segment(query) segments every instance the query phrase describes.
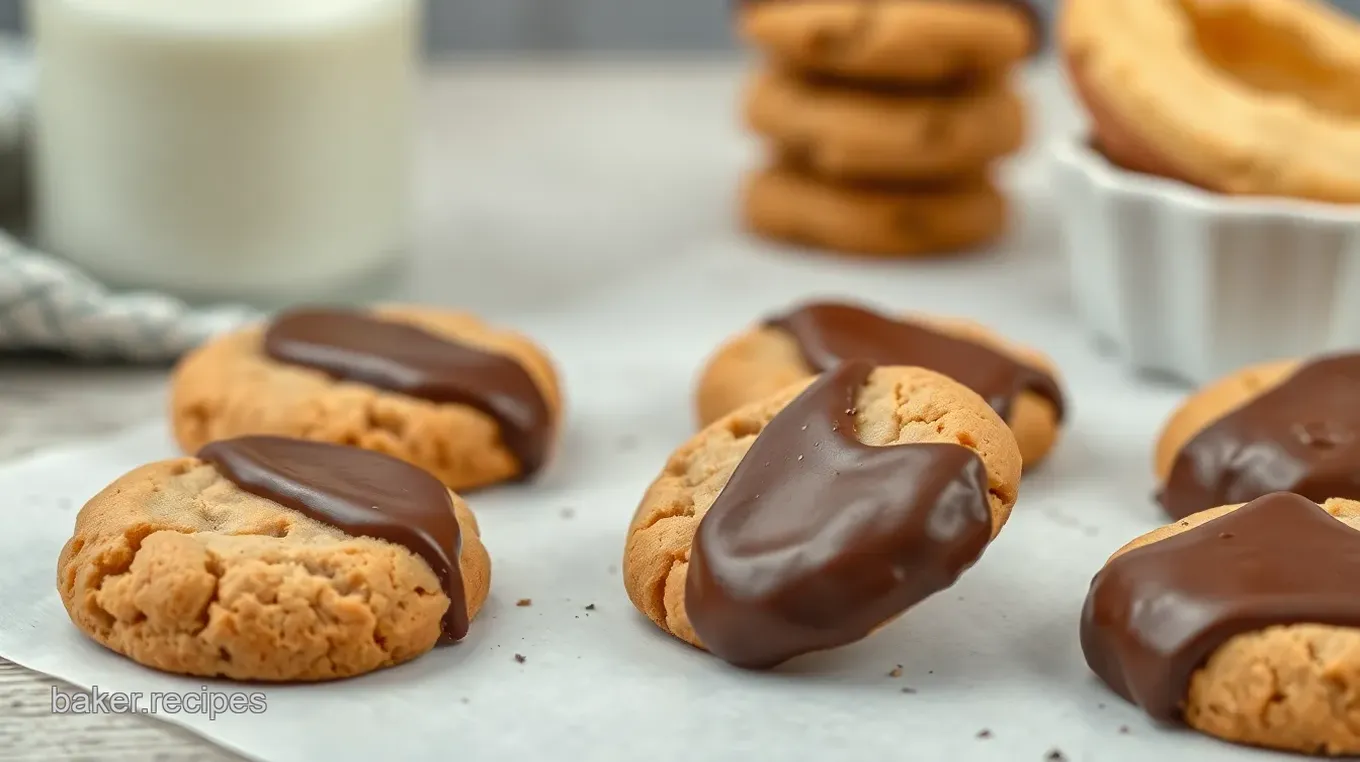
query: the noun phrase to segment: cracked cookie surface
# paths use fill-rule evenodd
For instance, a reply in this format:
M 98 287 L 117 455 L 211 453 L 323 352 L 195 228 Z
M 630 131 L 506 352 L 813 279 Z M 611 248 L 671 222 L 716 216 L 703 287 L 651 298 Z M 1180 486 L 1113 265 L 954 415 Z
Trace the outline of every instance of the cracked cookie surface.
M 921 186 L 834 183 L 817 180 L 787 160 L 753 172 L 745 180 L 740 213 L 749 231 L 771 239 L 847 253 L 887 257 L 940 256 L 988 243 L 1004 233 L 1008 222 L 1007 201 L 986 177 L 958 180 L 947 185 Z
M 1360 628 L 1325 624 L 1300 623 L 1250 627 L 1219 645 L 1193 671 L 1179 708 L 1185 723 L 1201 732 L 1233 742 L 1312 754 L 1349 755 L 1360 753 Z M 1198 530 L 1212 530 L 1221 520 L 1246 506 L 1230 505 L 1203 511 L 1140 536 L 1117 551 L 1106 564 L 1106 568 L 1126 554 Z M 1320 506 L 1339 524 L 1360 531 L 1360 502 L 1333 498 Z M 1182 604 L 1180 595 L 1173 595 L 1158 608 L 1152 602 L 1144 603 L 1148 610 L 1169 611 L 1156 620 L 1164 622 L 1200 622 L 1200 617 L 1173 617 L 1166 606 Z M 1210 541 L 1231 541 L 1231 533 L 1214 531 Z M 1308 590 L 1295 591 L 1297 601 L 1308 600 Z M 1252 579 L 1252 571 L 1243 570 L 1240 579 Z M 1360 534 L 1354 540 L 1360 549 Z M 1270 577 L 1281 579 L 1273 570 Z
M 466 490 L 523 476 L 521 463 L 506 444 L 499 423 L 485 412 L 466 404 L 437 403 L 355 382 L 333 379 L 321 371 L 275 361 L 263 351 L 265 326 L 254 326 L 219 338 L 187 356 L 175 370 L 171 383 L 171 418 L 175 438 L 185 453 L 193 453 L 210 441 L 245 435 L 276 435 L 359 447 L 395 456 L 432 473 L 451 489 Z M 381 320 L 414 326 L 433 335 L 508 357 L 524 368 L 540 392 L 555 426 L 560 419 L 562 403 L 556 372 L 546 353 L 524 336 L 492 327 L 469 314 L 412 307 L 385 307 L 370 313 Z
M 640 502 L 629 528 L 622 567 L 625 587 L 634 605 L 661 629 L 693 645 L 703 648 L 685 609 L 685 597 L 691 545 L 699 525 L 764 427 L 813 381 L 808 379 L 795 383 L 765 399 L 741 408 L 711 424 L 675 451 Z M 887 367 L 874 370 L 858 395 L 854 415 L 857 439 L 873 447 L 914 443 L 945 443 L 962 445 L 977 454 L 985 467 L 993 538 L 1005 524 L 1016 498 L 1022 462 L 1013 434 L 980 396 L 943 375 L 918 368 Z
M 749 0 L 740 6 L 738 24 L 743 37 L 778 61 L 810 71 L 855 78 L 914 84 L 967 82 L 996 77 L 1026 57 L 1038 44 L 1037 26 L 1031 11 L 1018 0 L 1007 2 L 996 0 L 806 0 L 799 2 Z
M 807 379 L 814 374 L 792 336 L 777 327 L 762 325 L 747 330 L 724 342 L 708 360 L 700 374 L 696 389 L 696 407 L 700 425 L 706 426 L 738 408 L 767 397 L 793 383 Z M 1026 467 L 1036 465 L 1051 451 L 1060 434 L 1059 414 L 1052 403 L 1034 391 L 1023 391 L 1012 402 L 1006 422 L 1014 433 Z M 897 320 L 922 326 L 954 338 L 974 342 L 1015 361 L 1056 377 L 1057 369 L 1049 358 L 1037 350 L 1011 342 L 985 326 L 968 319 L 919 315 L 898 315 Z
M 821 82 L 776 69 L 757 76 L 747 88 L 744 117 L 751 128 L 816 175 L 832 179 L 882 181 L 923 181 L 982 173 L 993 162 L 1020 149 L 1025 139 L 1025 113 L 1022 98 L 1001 84 L 974 91 L 936 94 L 894 93 Z
M 91 499 L 79 513 L 73 535 L 62 549 L 57 566 L 58 589 L 73 624 L 97 642 L 144 665 L 169 672 L 240 680 L 315 681 L 353 676 L 416 658 L 435 646 L 449 601 L 430 565 L 406 548 L 376 539 L 353 536 L 241 489 L 211 466 L 192 457 L 149 464 L 124 475 Z M 491 565 L 472 513 L 457 495 L 451 497 L 463 541 L 459 558 L 468 615 L 474 616 L 488 596 Z

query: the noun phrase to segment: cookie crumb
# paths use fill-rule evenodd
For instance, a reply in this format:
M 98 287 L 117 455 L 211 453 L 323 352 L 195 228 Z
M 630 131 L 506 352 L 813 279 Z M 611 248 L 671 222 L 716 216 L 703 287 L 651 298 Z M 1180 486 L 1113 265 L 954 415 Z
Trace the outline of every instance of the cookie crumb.
M 1059 749 L 1055 748 L 1049 752 L 1045 758 L 1049 762 L 1064 762 L 1067 758 Z
M 574 517 L 575 513 L 574 508 L 568 507 L 564 507 L 560 513 L 563 519 L 570 519 Z
M 913 694 L 918 693 L 916 689 L 909 687 L 904 687 L 900 689 L 900 693 L 909 694 Z
M 981 729 L 976 735 L 977 738 L 982 739 L 986 739 L 991 738 L 992 734 L 989 729 Z
M 1106 705 L 1102 702 L 1098 702 L 1097 704 L 1097 708 L 1101 710 L 1105 709 Z
M 517 601 L 516 604 L 517 607 L 527 607 L 532 605 L 532 599 L 526 598 L 522 598 Z
M 1130 734 L 1130 729 L 1127 725 L 1119 726 L 1118 732 L 1121 734 Z
M 596 610 L 596 605 L 592 603 L 587 605 L 583 608 L 587 611 L 592 611 Z
M 934 673 L 934 671 L 929 669 L 928 674 L 933 675 Z
M 521 654 L 517 653 L 513 656 L 516 662 L 522 664 L 526 662 L 527 658 Z
M 893 678 L 898 678 L 902 676 L 903 672 L 903 667 L 899 664 L 894 667 L 888 674 L 888 677 Z

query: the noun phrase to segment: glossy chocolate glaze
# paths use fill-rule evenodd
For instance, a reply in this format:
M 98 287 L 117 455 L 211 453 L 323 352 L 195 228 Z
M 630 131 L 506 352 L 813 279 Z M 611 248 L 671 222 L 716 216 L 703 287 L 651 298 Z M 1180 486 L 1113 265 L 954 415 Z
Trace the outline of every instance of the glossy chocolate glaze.
M 402 546 L 424 559 L 441 581 L 450 604 L 443 621 L 441 643 L 458 641 L 467 635 L 469 624 L 460 565 L 461 535 L 448 489 L 427 472 L 391 456 L 351 447 L 279 437 L 252 436 L 209 443 L 196 456 L 215 467 L 223 476 L 244 490 L 355 536 L 378 538 Z
M 1081 618 L 1081 643 L 1088 665 L 1111 689 L 1162 722 L 1180 721 L 1192 675 L 1220 647 L 1235 636 L 1275 626 L 1304 623 L 1360 628 L 1360 599 L 1355 585 L 1360 576 L 1360 533 L 1332 517 L 1311 500 L 1289 493 L 1274 493 L 1258 498 L 1235 511 L 1174 536 L 1129 551 L 1112 560 L 1093 580 Z
M 1178 519 L 1209 508 L 1246 502 L 1268 493 L 1280 491 L 1294 492 L 1319 503 L 1333 497 L 1360 498 L 1360 354 L 1327 356 L 1304 363 L 1282 382 L 1216 421 L 1195 435 L 1177 454 L 1158 499 L 1169 515 Z
M 908 608 L 951 584 L 977 560 L 992 537 L 987 471 L 979 455 L 960 445 L 945 442 L 873 447 L 858 440 L 854 418 L 856 398 L 874 366 L 856 360 L 825 373 L 780 412 L 762 430 L 699 525 L 690 550 L 684 605 L 693 628 L 708 651 L 735 665 L 766 669 L 800 654 L 854 642 Z
M 1060 421 L 1065 413 L 1064 396 L 1055 379 L 1048 373 L 1018 362 L 979 343 L 955 338 L 918 324 L 895 320 L 853 304 L 820 302 L 803 305 L 788 313 L 768 320 L 767 325 L 786 333 L 795 341 L 804 360 L 814 372 L 822 372 L 846 360 L 863 359 L 881 366 L 918 366 L 944 374 L 975 391 L 1008 422 L 1013 403 L 1020 394 L 1030 391 L 1049 402 Z
M 551 413 L 542 392 L 524 367 L 511 357 L 436 335 L 410 324 L 384 320 L 366 313 L 327 309 L 304 309 L 282 314 L 269 327 L 264 338 L 264 352 L 275 361 L 311 368 L 336 378 L 443 404 L 463 404 L 479 410 L 498 421 L 502 440 L 520 462 L 522 477 L 530 476 L 542 467 L 550 448 L 554 428 Z

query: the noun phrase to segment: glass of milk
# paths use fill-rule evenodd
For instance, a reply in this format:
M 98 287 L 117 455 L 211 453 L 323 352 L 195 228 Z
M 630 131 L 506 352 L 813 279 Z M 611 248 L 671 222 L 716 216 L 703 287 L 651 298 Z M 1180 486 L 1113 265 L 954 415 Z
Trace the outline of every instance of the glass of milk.
M 95 278 L 115 287 L 160 289 L 195 300 L 237 299 L 266 304 L 329 298 L 388 271 L 407 245 L 411 208 L 412 135 L 420 12 L 418 0 L 29 0 L 28 12 L 38 58 L 35 151 L 35 232 L 40 245 L 77 263 Z

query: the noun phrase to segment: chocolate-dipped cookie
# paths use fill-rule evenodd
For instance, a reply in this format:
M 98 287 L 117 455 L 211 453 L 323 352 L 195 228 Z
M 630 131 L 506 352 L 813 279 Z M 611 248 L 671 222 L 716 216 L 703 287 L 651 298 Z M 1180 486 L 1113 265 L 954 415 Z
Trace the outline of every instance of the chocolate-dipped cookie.
M 699 378 L 696 395 L 699 420 L 705 425 L 739 408 L 848 359 L 868 359 L 880 365 L 919 366 L 942 373 L 980 393 L 1014 431 L 1025 465 L 1030 468 L 1042 460 L 1057 442 L 1066 404 L 1052 361 L 1034 349 L 1011 343 L 985 327 L 964 319 L 909 315 L 889 317 L 861 304 L 825 301 L 802 304 L 772 317 L 726 341 L 711 357 Z
M 246 437 L 211 443 L 196 456 L 143 465 L 117 480 L 84 505 L 58 561 L 58 590 L 73 623 L 95 641 L 144 665 L 173 673 L 244 680 L 313 681 L 353 676 L 416 658 L 437 645 L 463 639 L 489 591 L 490 563 L 476 521 L 464 502 L 430 474 L 397 458 L 352 447 L 277 437 Z
M 769 668 L 798 655 L 858 641 L 925 598 L 949 586 L 976 561 L 1007 520 L 1016 496 L 1022 461 L 1013 434 L 980 396 L 949 378 L 921 368 L 882 367 L 854 360 L 791 386 L 716 421 L 678 449 L 643 497 L 628 532 L 623 564 L 625 587 L 635 606 L 666 632 L 742 668 Z
M 1252 366 L 1234 373 L 1197 391 L 1170 417 L 1156 445 L 1155 468 L 1160 485 L 1156 498 L 1171 517 L 1178 518 L 1221 505 L 1242 503 L 1275 491 L 1292 491 L 1320 503 L 1332 498 L 1360 499 L 1360 354 L 1346 354 Z
M 254 434 L 287 436 L 361 447 L 393 455 L 431 472 L 452 489 L 468 489 L 508 480 L 530 478 L 545 464 L 554 447 L 561 410 L 561 397 L 554 369 L 546 354 L 523 336 L 493 328 L 468 315 L 417 308 L 387 308 L 370 311 L 303 309 L 282 314 L 269 323 L 223 336 L 184 358 L 171 381 L 172 426 L 180 446 L 190 454 L 212 440 Z
M 1162 723 L 1185 723 L 1202 732 L 1234 742 L 1315 754 L 1360 754 L 1360 706 L 1355 687 L 1360 684 L 1360 601 L 1355 585 L 1360 572 L 1360 502 L 1329 499 L 1323 506 L 1293 493 L 1276 492 L 1243 504 L 1202 511 L 1136 539 L 1115 554 L 1093 580 L 1082 615 L 1081 642 L 1088 665 L 1111 689 Z

